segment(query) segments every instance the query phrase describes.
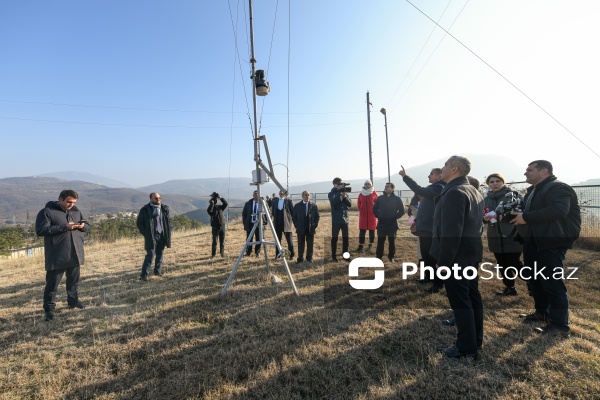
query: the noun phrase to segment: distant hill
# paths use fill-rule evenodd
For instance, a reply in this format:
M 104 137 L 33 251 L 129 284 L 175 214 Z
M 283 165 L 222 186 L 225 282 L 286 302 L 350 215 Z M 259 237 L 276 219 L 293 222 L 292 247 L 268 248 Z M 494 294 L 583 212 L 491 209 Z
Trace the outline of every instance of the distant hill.
M 44 173 L 37 176 L 46 177 L 51 177 L 65 180 L 70 181 L 81 181 L 88 182 L 112 188 L 132 188 L 132 185 L 108 178 L 103 177 L 87 173 L 78 172 L 74 171 L 61 171 L 63 172 Z
M 30 223 L 34 223 L 37 213 L 49 201 L 58 200 L 59 192 L 66 188 L 76 190 L 80 196 L 77 205 L 86 217 L 95 214 L 126 212 L 136 212 L 149 201 L 148 193 L 128 188 L 111 188 L 101 185 L 79 181 L 70 181 L 47 177 L 0 178 L 0 225 L 13 220 L 17 223 L 26 223 L 28 213 Z M 196 209 L 206 207 L 206 199 L 191 196 L 163 193 L 163 201 L 170 206 L 174 214 L 183 214 Z
M 600 185 L 600 178 L 595 178 L 597 179 L 589 179 L 589 180 L 573 184 L 575 185 L 579 185 L 583 186 L 588 185 Z

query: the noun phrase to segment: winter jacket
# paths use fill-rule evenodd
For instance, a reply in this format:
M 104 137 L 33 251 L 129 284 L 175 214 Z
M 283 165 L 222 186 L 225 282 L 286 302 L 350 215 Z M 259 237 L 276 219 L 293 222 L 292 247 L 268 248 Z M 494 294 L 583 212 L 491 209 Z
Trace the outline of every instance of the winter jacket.
M 403 203 L 401 199 L 393 193 L 389 196 L 385 193 L 378 197 L 373 207 L 373 213 L 378 219 L 377 230 L 399 230 L 398 219 L 404 215 L 405 211 Z
M 436 259 L 438 265 L 451 267 L 456 263 L 460 266 L 476 266 L 483 259 L 483 246 L 481 237 L 484 203 L 481 193 L 471 185 L 466 177 L 457 177 L 446 184 L 440 195 L 436 198 L 435 207 L 432 243 L 430 253 L 432 257 Z
M 525 210 L 522 217 L 528 224 L 518 226 L 518 234 L 527 242 L 534 240 L 538 250 L 546 250 L 556 248 L 571 248 L 575 240 L 579 237 L 581 226 L 581 218 L 577 195 L 569 185 L 559 181 L 552 175 L 536 186 L 529 187 L 525 196 Z M 526 205 L 530 202 L 529 207 Z
M 78 208 L 74 206 L 68 211 L 64 210 L 57 201 L 50 201 L 46 205 L 38 214 L 36 218 L 36 232 L 38 236 L 44 236 L 45 266 L 45 270 L 48 271 L 73 268 L 84 264 L 84 232 L 88 232 L 90 228 L 89 224 L 85 223 L 83 229 L 67 230 L 67 223 L 72 222 L 76 223 L 84 219 Z
M 445 181 L 439 181 L 426 187 L 419 186 L 413 179 L 408 176 L 404 176 L 403 181 L 414 193 L 420 197 L 418 217 L 415 219 L 417 231 L 421 233 L 421 236 L 430 236 L 433 229 L 433 217 L 435 209 L 434 200 L 442 191 L 445 185 Z
M 359 230 L 375 230 L 377 226 L 377 219 L 373 213 L 373 206 L 378 196 L 377 192 L 374 189 L 371 194 L 367 196 L 361 193 L 358 197 L 357 204 L 359 212 Z
M 144 246 L 145 250 L 150 250 L 154 249 L 156 245 L 155 224 L 153 213 L 154 207 L 149 204 L 147 204 L 140 209 L 136 222 L 139 232 L 145 237 L 145 244 Z M 167 248 L 171 248 L 172 218 L 170 215 L 170 210 L 168 206 L 162 203 L 160 204 L 163 230 L 163 233 Z
M 221 198 L 221 204 L 217 204 L 217 200 L 211 200 L 207 209 L 207 213 L 209 214 L 211 222 L 211 227 L 221 227 L 226 225 L 226 219 L 224 215 L 224 210 L 227 208 L 228 204 L 225 199 Z
M 338 190 L 335 187 L 329 192 L 328 197 L 331 206 L 332 224 L 348 224 L 349 220 L 348 211 L 351 206 L 351 200 L 348 196 L 344 197 L 342 196 L 342 192 Z
M 283 232 L 292 232 L 293 226 L 292 213 L 293 215 L 293 204 L 291 200 L 287 198 L 277 198 L 272 200 L 271 213 L 273 217 L 274 227 L 283 225 Z M 280 202 L 284 201 L 284 204 L 280 214 L 278 207 Z
M 302 235 L 306 234 L 306 225 L 308 222 L 308 234 L 315 234 L 320 218 L 318 207 L 314 203 L 310 202 L 308 204 L 308 216 L 306 216 L 306 207 L 303 201 L 299 201 L 294 207 L 292 216 L 294 225 L 296 229 L 296 233 Z
M 494 253 L 522 253 L 522 246 L 519 242 L 515 240 L 516 234 L 516 226 L 506 221 L 500 221 L 499 215 L 495 218 L 499 221 L 495 223 L 484 221 L 487 226 L 487 237 L 489 250 Z M 512 190 L 506 186 L 496 192 L 490 191 L 484 199 L 484 206 L 490 211 L 495 211 L 501 201 L 506 202 L 506 197 L 504 196 Z

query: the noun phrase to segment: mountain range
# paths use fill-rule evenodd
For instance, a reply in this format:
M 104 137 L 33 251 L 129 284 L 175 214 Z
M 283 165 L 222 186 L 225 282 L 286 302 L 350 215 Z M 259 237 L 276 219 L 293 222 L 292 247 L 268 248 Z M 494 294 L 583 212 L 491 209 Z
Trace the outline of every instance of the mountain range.
M 50 200 L 57 200 L 59 192 L 66 188 L 75 189 L 80 195 L 78 206 L 86 216 L 101 214 L 124 212 L 136 212 L 149 201 L 148 194 L 155 191 L 161 193 L 164 202 L 169 205 L 175 214 L 185 214 L 192 218 L 207 223 L 208 217 L 205 211 L 209 196 L 213 192 L 217 192 L 223 197 L 227 198 L 234 214 L 239 213 L 243 203 L 249 199 L 255 187 L 251 183 L 249 178 L 212 178 L 177 180 L 172 180 L 143 187 L 133 188 L 122 182 L 94 175 L 72 171 L 42 174 L 31 177 L 16 177 L 0 179 L 0 225 L 18 223 L 34 222 L 38 211 Z M 471 175 L 484 182 L 486 175 L 492 172 L 501 172 L 508 182 L 522 182 L 524 167 L 503 156 L 469 155 L 473 168 Z M 326 195 L 332 188 L 332 177 L 324 181 L 289 186 L 290 197 L 295 201 L 300 199 L 300 194 L 304 189 L 318 195 L 318 200 L 326 200 Z M 406 168 L 407 174 L 423 186 L 427 186 L 427 176 L 432 168 L 443 166 L 445 159 L 441 159 Z M 353 192 L 360 192 L 366 177 L 353 179 L 340 175 L 346 182 L 350 183 Z M 391 177 L 398 190 L 408 190 L 397 171 L 393 171 Z M 270 182 L 260 187 L 263 196 L 278 192 L 276 185 Z M 381 191 L 388 180 L 387 177 L 378 177 L 373 180 L 376 190 Z M 600 183 L 600 178 L 580 183 L 592 185 Z

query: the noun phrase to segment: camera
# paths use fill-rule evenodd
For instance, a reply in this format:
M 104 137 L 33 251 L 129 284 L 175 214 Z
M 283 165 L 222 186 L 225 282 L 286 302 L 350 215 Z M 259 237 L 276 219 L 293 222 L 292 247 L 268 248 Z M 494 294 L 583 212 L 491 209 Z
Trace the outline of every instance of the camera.
M 211 199 L 215 199 L 215 200 L 219 198 L 220 197 L 218 193 L 216 192 L 214 192 L 210 195 Z
M 514 212 L 522 212 L 524 207 L 524 202 L 522 198 L 517 191 L 512 191 L 505 194 L 505 199 L 500 202 L 496 209 L 496 214 L 501 216 L 501 221 L 509 222 L 516 216 L 511 213 Z
M 352 191 L 351 186 L 350 188 L 350 183 L 349 183 L 342 182 L 338 184 L 342 187 L 338 190 L 341 192 L 347 192 L 347 193 Z

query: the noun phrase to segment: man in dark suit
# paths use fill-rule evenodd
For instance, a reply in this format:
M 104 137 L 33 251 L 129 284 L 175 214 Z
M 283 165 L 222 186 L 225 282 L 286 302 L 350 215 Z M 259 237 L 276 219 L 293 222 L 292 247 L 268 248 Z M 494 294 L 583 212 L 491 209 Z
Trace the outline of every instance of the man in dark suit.
M 258 217 L 258 210 L 259 206 L 258 191 L 255 190 L 253 193 L 253 198 L 246 202 L 243 209 L 242 214 L 242 218 L 244 226 L 244 230 L 246 231 L 246 237 L 248 237 Z M 259 226 L 257 226 L 254 232 L 254 241 L 259 241 Z M 255 246 L 255 253 L 257 257 L 260 255 L 260 243 Z M 252 251 L 252 247 L 250 244 L 246 249 L 246 256 L 250 255 Z
M 312 263 L 313 254 L 314 236 L 320 218 L 318 209 L 316 205 L 310 201 L 310 193 L 307 191 L 302 191 L 302 201 L 298 202 L 294 207 L 292 216 L 294 227 L 295 225 L 298 242 L 298 258 L 295 264 L 299 264 L 303 262 L 305 243 L 307 247 L 306 261 Z
M 569 303 L 566 286 L 562 278 L 554 274 L 564 271 L 563 262 L 567 251 L 580 235 L 581 219 L 577 195 L 570 186 L 557 180 L 553 173 L 553 165 L 547 160 L 536 160 L 529 164 L 525 173 L 526 181 L 531 184 L 524 198 L 525 204 L 523 212 L 513 212 L 515 218 L 510 222 L 517 225 L 518 234 L 524 241 L 524 264 L 533 270 L 535 264 L 543 276 L 538 275 L 530 282 L 536 310 L 534 313 L 521 315 L 527 321 L 540 321 L 547 322 L 547 326 L 534 328 L 538 333 L 568 337 L 570 333 L 569 320 Z
M 447 183 L 436 201 L 434 217 L 431 254 L 437 261 L 437 270 L 441 267 L 453 268 L 457 264 L 457 273 L 453 273 L 445 282 L 447 296 L 455 316 L 457 329 L 457 339 L 454 346 L 446 349 L 445 354 L 449 357 L 475 356 L 481 347 L 483 338 L 483 303 L 478 287 L 478 278 L 476 270 L 483 257 L 483 247 L 481 235 L 484 205 L 483 197 L 468 181 L 467 176 L 471 169 L 471 162 L 464 157 L 452 156 L 447 161 L 442 170 L 442 179 Z M 467 267 L 475 268 L 475 278 L 469 279 L 466 275 Z
M 292 233 L 293 223 L 292 219 L 293 209 L 293 204 L 291 200 L 287 198 L 287 191 L 281 190 L 279 193 L 279 198 L 275 197 L 273 198 L 271 208 L 273 219 L 273 221 L 277 237 L 282 246 L 282 239 L 284 232 L 288 246 L 288 250 L 290 253 L 290 257 L 293 259 L 295 255 L 292 237 Z M 275 248 L 275 256 L 278 257 L 279 255 L 277 248 Z
M 395 186 L 391 181 L 385 184 L 384 194 L 378 197 L 373 206 L 373 214 L 378 218 L 377 229 L 377 234 L 378 238 L 376 252 L 376 257 L 382 260 L 384 248 L 386 237 L 388 241 L 388 258 L 390 262 L 395 263 L 395 253 L 396 249 L 395 242 L 398 228 L 398 219 L 402 217 L 405 212 L 402 200 L 394 194 Z

